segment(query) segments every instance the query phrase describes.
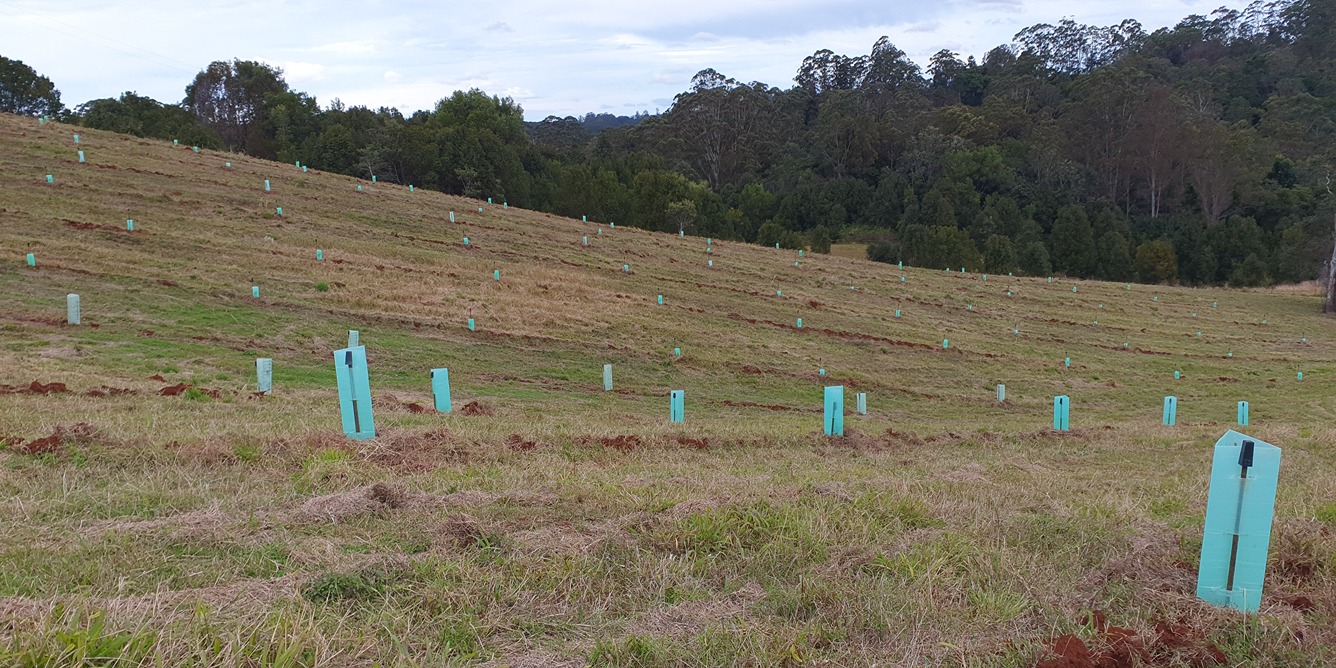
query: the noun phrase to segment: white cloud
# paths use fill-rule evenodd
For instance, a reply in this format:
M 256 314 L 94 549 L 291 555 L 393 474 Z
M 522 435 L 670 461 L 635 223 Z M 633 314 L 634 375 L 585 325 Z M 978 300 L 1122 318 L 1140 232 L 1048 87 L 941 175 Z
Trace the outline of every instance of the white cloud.
M 694 73 L 688 69 L 676 69 L 674 70 L 656 72 L 651 75 L 648 82 L 652 84 L 671 85 L 681 86 L 685 88 Z
M 376 54 L 379 50 L 378 46 L 372 41 L 346 41 L 337 43 L 320 44 L 302 49 L 314 53 L 325 53 L 343 56 L 367 56 Z
M 280 64 L 284 73 L 284 79 L 292 85 L 323 81 L 326 77 L 326 66 L 316 63 L 287 61 Z
M 402 79 L 402 75 L 394 71 L 386 71 L 383 76 L 384 80 L 388 82 L 393 83 L 398 81 Z
M 939 21 L 932 21 L 930 22 L 917 23 L 904 28 L 904 32 L 909 33 L 933 33 L 941 29 L 944 25 Z

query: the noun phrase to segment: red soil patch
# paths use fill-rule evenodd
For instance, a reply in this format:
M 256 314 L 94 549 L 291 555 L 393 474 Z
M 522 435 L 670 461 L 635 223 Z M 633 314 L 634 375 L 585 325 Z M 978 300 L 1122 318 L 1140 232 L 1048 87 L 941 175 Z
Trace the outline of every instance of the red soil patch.
M 158 393 L 161 396 L 183 396 L 188 389 L 195 389 L 212 398 L 217 399 L 221 398 L 221 391 L 204 388 L 197 388 L 192 385 L 183 383 L 162 388 Z
M 173 281 L 168 280 L 164 279 L 160 279 L 156 282 L 160 285 L 168 287 L 179 287 L 179 284 Z
M 531 451 L 537 448 L 537 443 L 518 434 L 511 434 L 508 438 L 507 443 L 507 447 L 513 450 L 520 451 Z
M 14 445 L 20 451 L 32 455 L 47 453 L 53 453 L 59 450 L 62 443 L 62 438 L 58 431 L 47 437 L 35 439 L 26 443 L 15 443 Z
M 1054 640 L 1053 652 L 1059 657 L 1039 663 L 1036 668 L 1058 668 L 1094 666 L 1089 650 L 1081 640 L 1071 635 L 1063 635 Z
M 0 441 L 4 441 L 11 447 L 24 454 L 35 455 L 49 453 L 57 453 L 66 440 L 80 440 L 89 438 L 95 434 L 98 429 L 87 423 L 78 423 L 69 427 L 57 426 L 51 435 L 29 441 L 15 437 L 0 437 Z
M 418 413 L 418 414 L 427 412 L 427 408 L 418 403 L 414 402 L 413 403 L 409 403 L 405 406 L 410 413 Z
M 18 386 L 0 385 L 0 395 L 17 394 L 33 394 L 48 395 L 68 392 L 68 388 L 62 383 L 54 383 L 44 384 L 38 381 L 34 381 L 27 386 Z
M 684 435 L 679 435 L 675 438 L 677 443 L 697 450 L 705 450 L 709 449 L 710 445 L 709 439 L 703 437 L 698 439 L 688 437 Z
M 1156 625 L 1157 642 L 1162 646 L 1175 652 L 1191 666 L 1195 668 L 1206 668 L 1212 666 L 1228 664 L 1228 658 L 1215 644 L 1205 639 L 1201 633 L 1183 624 L 1171 624 L 1159 621 Z
M 823 305 L 822 303 L 816 300 L 809 300 L 808 304 L 810 308 L 817 309 L 821 308 Z
M 741 366 L 741 370 L 743 373 L 754 374 L 761 374 L 766 373 L 761 369 L 750 364 Z
M 1228 664 L 1228 659 L 1216 645 L 1205 639 L 1204 635 L 1184 624 L 1156 623 L 1154 639 L 1144 638 L 1131 629 L 1109 626 L 1105 613 L 1094 611 L 1088 621 L 1098 635 L 1098 644 L 1093 650 L 1080 639 L 1072 635 L 1064 635 L 1054 639 L 1051 652 L 1054 656 L 1038 662 L 1034 668 L 1132 668 L 1136 666 L 1179 666 L 1185 664 L 1194 668 L 1207 668 Z
M 495 411 L 491 407 L 485 406 L 475 401 L 471 401 L 464 405 L 459 412 L 463 415 L 468 416 L 488 416 L 493 415 Z
M 632 435 L 620 435 L 613 437 L 602 437 L 598 439 L 598 442 L 605 447 L 609 447 L 624 452 L 630 452 L 642 445 L 642 441 L 638 436 Z
M 882 439 L 889 445 L 896 446 L 914 447 L 923 445 L 926 442 L 916 434 L 899 432 L 889 427 L 885 432 Z
M 91 389 L 86 392 L 86 396 L 98 398 L 110 396 L 130 395 L 137 394 L 135 390 L 128 388 L 120 388 L 105 386 Z
M 154 380 L 160 382 L 166 382 L 166 379 L 160 374 L 155 374 L 149 377 L 149 380 Z
M 101 228 L 102 226 L 96 224 L 76 221 L 68 220 L 62 220 L 66 225 L 77 229 L 86 230 L 95 230 Z

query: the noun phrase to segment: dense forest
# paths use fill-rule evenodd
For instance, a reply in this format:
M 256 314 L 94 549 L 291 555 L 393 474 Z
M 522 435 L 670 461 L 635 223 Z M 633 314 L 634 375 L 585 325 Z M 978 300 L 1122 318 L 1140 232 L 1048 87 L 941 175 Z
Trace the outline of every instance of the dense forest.
M 130 93 L 64 110 L 52 83 L 38 76 L 31 87 L 44 103 L 21 108 L 11 60 L 0 59 L 0 110 L 56 114 L 85 126 L 233 150 L 336 172 L 429 188 L 592 220 L 825 252 L 833 242 L 867 243 L 871 260 L 999 273 L 1056 274 L 1113 280 L 1249 286 L 1317 279 L 1331 250 L 1336 209 L 1331 173 L 1336 162 L 1336 4 L 1326 0 L 1277 0 L 1185 19 L 1173 27 L 1147 32 L 1134 20 L 1103 28 L 1062 21 L 1030 27 L 978 58 L 941 50 L 923 70 L 884 37 L 865 55 L 840 55 L 823 49 L 802 61 L 789 88 L 737 81 L 711 69 L 699 72 L 666 112 L 657 115 L 552 117 L 527 125 L 517 103 L 476 90 L 456 92 L 429 110 L 413 112 L 327 104 L 289 88 L 278 69 L 252 61 L 214 62 L 197 75 L 179 104 L 165 104 Z

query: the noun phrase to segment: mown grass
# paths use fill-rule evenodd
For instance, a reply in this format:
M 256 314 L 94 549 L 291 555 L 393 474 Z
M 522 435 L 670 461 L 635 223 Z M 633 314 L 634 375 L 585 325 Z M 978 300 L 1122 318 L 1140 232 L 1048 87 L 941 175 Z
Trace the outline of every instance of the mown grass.
M 68 394 L 0 396 L 0 617 L 0 664 L 27 665 L 227 665 L 302 666 L 1034 665 L 1063 632 L 1100 642 L 1085 617 L 1093 609 L 1151 639 L 1157 622 L 1184 623 L 1221 648 L 1234 666 L 1325 666 L 1336 662 L 1336 538 L 1331 325 L 1311 292 L 1214 290 L 972 275 L 715 242 L 709 270 L 703 242 L 542 215 L 385 184 L 369 184 L 281 165 L 81 130 L 90 165 L 76 165 L 66 127 L 0 117 L 0 239 L 11 252 L 0 275 L 0 384 L 66 383 Z M 1237 400 L 1251 402 L 1252 434 L 1286 449 L 1263 612 L 1249 619 L 1199 603 L 1193 595 L 1212 442 L 1233 423 Z M 379 439 L 357 443 L 339 434 L 331 356 L 352 328 L 369 349 Z M 822 385 L 868 393 L 869 415 L 846 415 L 846 439 L 821 437 Z M 456 412 L 411 412 L 408 404 L 432 405 L 428 369 L 450 368 Z M 1072 433 L 1050 432 L 1052 395 L 1072 396 Z M 274 395 L 254 398 L 254 358 L 274 359 Z M 687 424 L 667 424 L 667 392 L 686 389 Z M 68 292 L 83 296 L 85 326 L 61 325 Z M 29 455 L 19 444 L 64 429 L 54 451 Z M 1162 396 L 1179 396 L 1178 427 L 1159 426 Z M 1184 665 L 1190 659 L 1162 647 L 1154 665 Z M 616 392 L 602 392 L 602 364 L 613 362 Z M 197 386 L 178 397 L 157 394 L 177 382 Z M 24 251 L 39 254 L 37 270 L 22 267 Z M 995 384 L 1006 383 L 1008 403 L 994 401 Z M 140 232 L 117 231 L 132 216 Z

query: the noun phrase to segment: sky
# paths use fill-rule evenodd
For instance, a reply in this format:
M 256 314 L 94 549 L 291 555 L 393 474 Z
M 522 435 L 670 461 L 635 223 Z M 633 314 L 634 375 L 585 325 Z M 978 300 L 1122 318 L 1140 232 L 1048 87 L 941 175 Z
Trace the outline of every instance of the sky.
M 130 91 L 166 102 L 179 102 L 194 75 L 215 60 L 258 60 L 281 68 L 290 87 L 315 96 L 323 108 L 336 98 L 348 106 L 395 107 L 406 114 L 431 107 L 454 91 L 475 88 L 514 99 L 524 108 L 527 121 L 592 112 L 622 115 L 666 110 L 696 72 L 709 67 L 742 82 L 758 81 L 788 89 L 802 60 L 821 48 L 849 56 L 866 54 L 883 34 L 922 66 L 941 48 L 979 57 L 1026 27 L 1069 17 L 1084 24 L 1111 25 L 1133 17 L 1149 32 L 1222 6 L 1241 10 L 1247 3 L 1239 0 L 1123 0 L 1119 2 L 1074 2 L 1070 0 L 635 0 L 493 0 L 486 2 L 407 0 L 195 0 L 120 2 L 100 0 L 0 0 L 0 56 L 21 60 L 55 83 L 68 107 Z

